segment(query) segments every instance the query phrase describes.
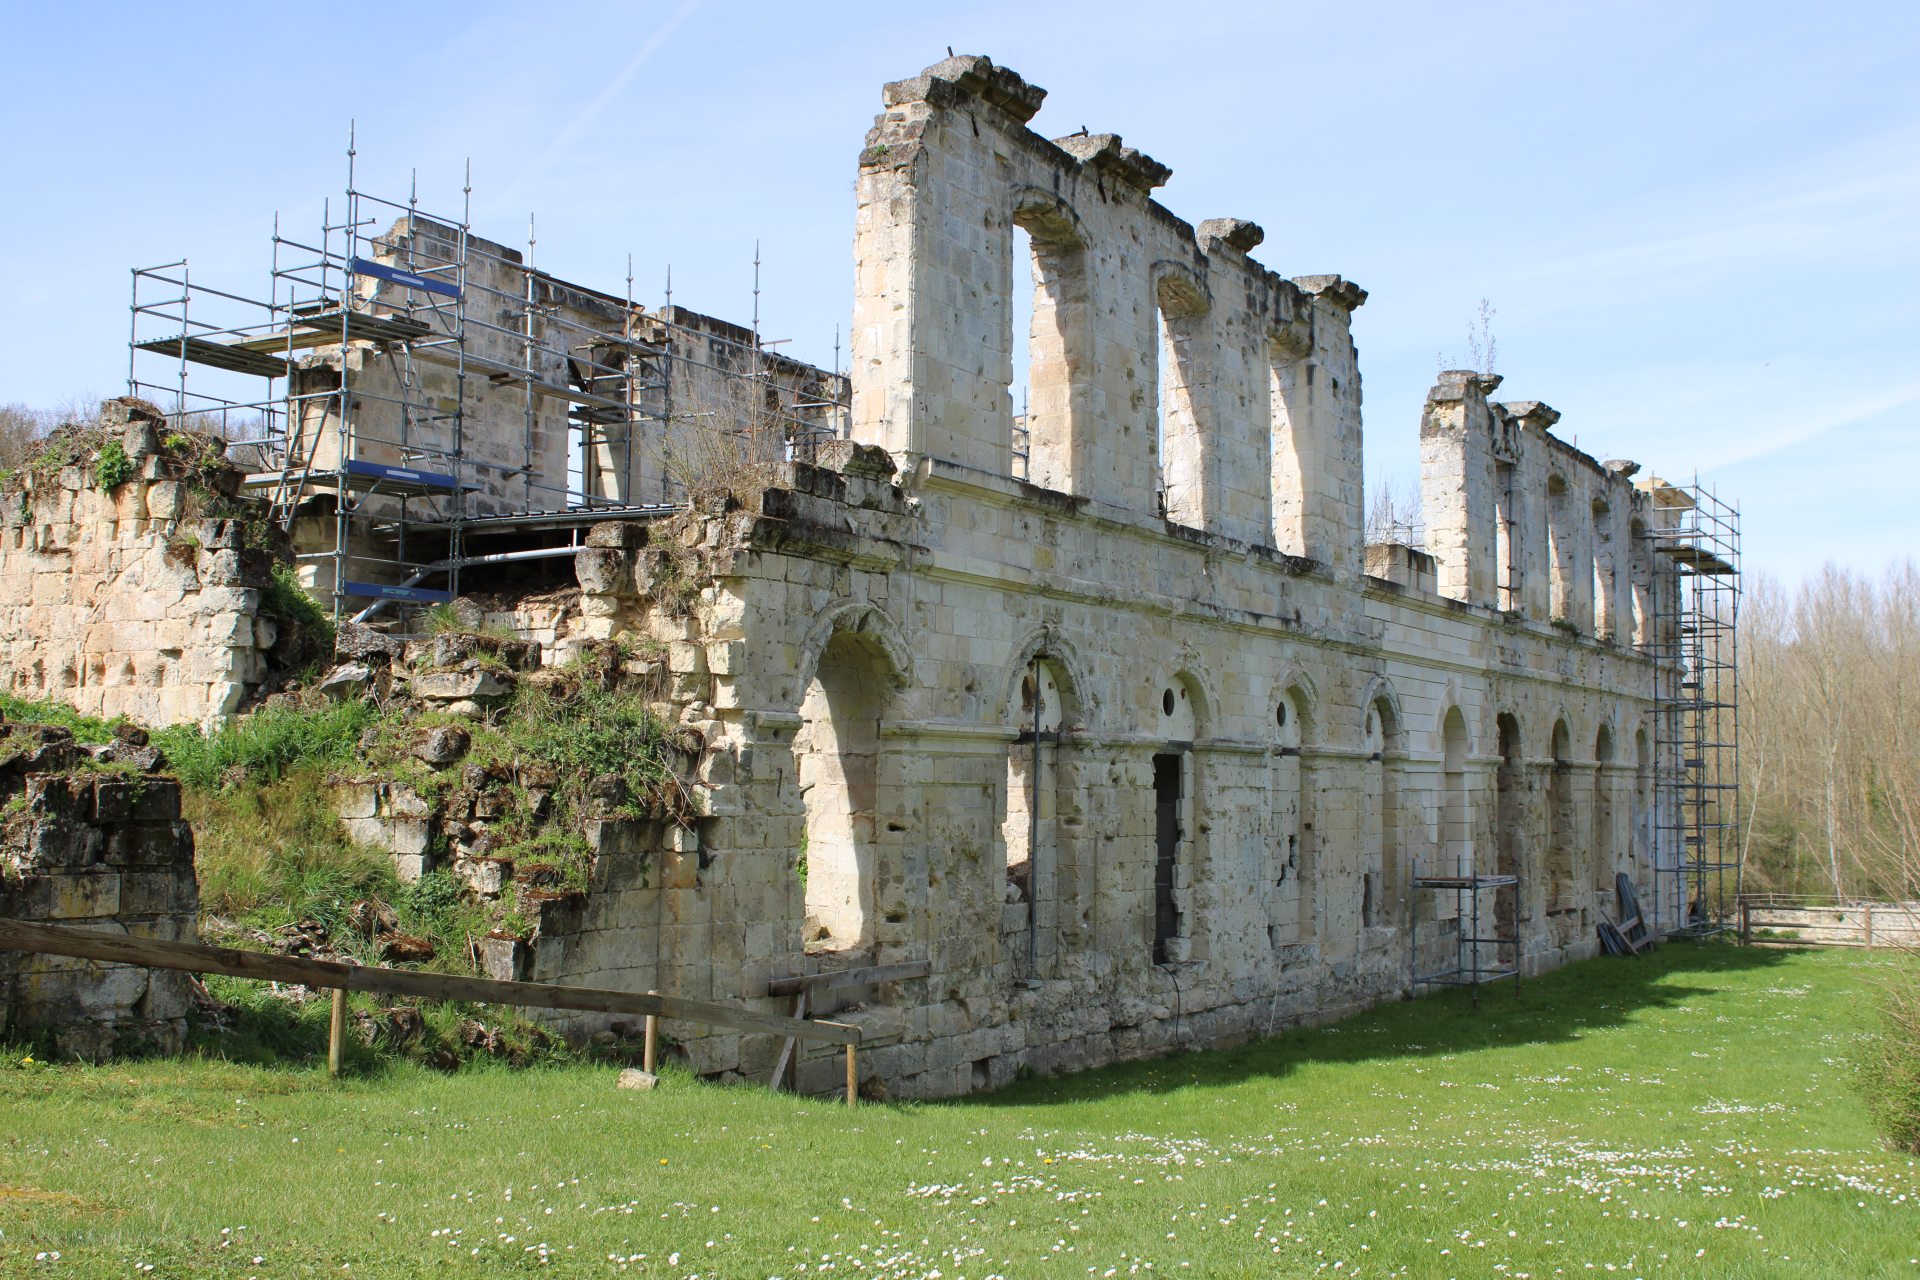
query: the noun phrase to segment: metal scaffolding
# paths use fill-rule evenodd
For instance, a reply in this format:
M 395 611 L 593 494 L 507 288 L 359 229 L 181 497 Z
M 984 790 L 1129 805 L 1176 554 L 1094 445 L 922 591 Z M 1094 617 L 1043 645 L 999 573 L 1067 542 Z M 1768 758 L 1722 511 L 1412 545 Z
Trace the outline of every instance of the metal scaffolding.
M 772 435 L 784 458 L 812 460 L 821 442 L 848 434 L 849 385 L 837 366 L 830 374 L 773 352 L 758 336 L 759 264 L 755 254 L 754 328 L 725 325 L 672 307 L 649 310 L 633 301 L 630 259 L 624 298 L 572 285 L 535 268 L 532 220 L 524 254 L 479 238 L 471 230 L 471 181 L 463 184 L 458 216 L 425 211 L 416 196 L 390 201 L 358 187 L 350 142 L 344 202 L 325 206 L 317 244 L 299 241 L 274 228 L 270 291 L 264 300 L 194 282 L 186 260 L 132 271 L 128 393 L 161 402 L 177 425 L 219 433 L 294 546 L 305 580 L 344 617 L 350 600 L 371 601 L 359 618 L 392 603 L 437 603 L 459 595 L 461 568 L 503 560 L 503 553 L 469 544 L 482 533 L 552 538 L 615 512 L 645 519 L 683 506 L 684 489 L 671 475 L 675 434 L 718 430 L 722 445 L 751 429 Z M 723 405 L 690 406 L 682 383 L 728 388 Z M 639 493 L 637 451 L 656 450 L 664 462 Z M 562 547 L 517 549 L 508 559 L 565 552 Z
M 1453 894 L 1456 926 L 1452 965 L 1423 974 L 1420 970 L 1419 931 L 1419 908 L 1416 900 L 1410 915 L 1410 983 L 1416 994 L 1419 986 L 1464 986 L 1470 989 L 1472 1002 L 1477 1006 L 1479 986 L 1511 978 L 1517 998 L 1521 976 L 1519 936 L 1499 934 L 1499 895 L 1506 890 L 1514 907 L 1507 920 L 1516 920 L 1520 877 L 1510 874 L 1476 875 L 1470 867 L 1456 868 L 1455 874 L 1423 873 L 1417 858 L 1412 866 L 1413 889 L 1432 891 L 1437 897 Z
M 1742 876 L 1738 684 L 1738 612 L 1741 593 L 1739 511 L 1696 479 L 1690 484 L 1652 483 L 1653 521 L 1647 532 L 1652 552 L 1670 568 L 1655 593 L 1650 654 L 1656 661 L 1654 714 L 1655 750 L 1653 932 L 1667 936 L 1702 936 L 1732 929 Z

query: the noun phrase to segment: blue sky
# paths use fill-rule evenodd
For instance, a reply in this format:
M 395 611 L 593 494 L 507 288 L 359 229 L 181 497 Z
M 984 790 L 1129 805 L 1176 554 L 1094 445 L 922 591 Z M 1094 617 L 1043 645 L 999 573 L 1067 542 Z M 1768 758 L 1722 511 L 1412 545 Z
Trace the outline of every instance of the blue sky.
M 380 8 L 203 4 L 22 7 L 1 50 L 9 199 L 0 208 L 11 280 L 0 315 L 0 400 L 42 405 L 121 389 L 129 267 L 189 257 L 197 280 L 264 294 L 272 216 L 304 231 L 343 184 L 347 121 L 357 120 L 362 186 L 402 195 L 416 170 L 424 205 L 454 207 L 471 158 L 476 232 L 516 244 L 537 212 L 541 266 L 618 291 L 631 253 L 641 299 L 655 302 L 670 263 L 678 303 L 738 320 L 750 314 L 754 241 L 763 245 L 763 331 L 823 364 L 851 309 L 852 183 L 881 86 L 955 51 L 985 53 L 1051 91 L 1034 127 L 1049 135 L 1114 131 L 1174 169 L 1159 198 L 1181 217 L 1249 216 L 1268 230 L 1258 258 L 1287 276 L 1338 271 L 1372 292 L 1355 322 L 1365 380 L 1369 478 L 1412 482 L 1419 406 L 1443 357 L 1460 357 L 1480 298 L 1492 300 L 1503 398 L 1546 400 L 1580 447 L 1682 479 L 1697 471 L 1742 506 L 1749 566 L 1796 581 L 1829 559 L 1870 572 L 1913 550 L 1920 447 L 1920 3 L 1630 3 L 1213 5 L 992 3 L 945 7 L 730 2 L 539 7 L 471 0 Z

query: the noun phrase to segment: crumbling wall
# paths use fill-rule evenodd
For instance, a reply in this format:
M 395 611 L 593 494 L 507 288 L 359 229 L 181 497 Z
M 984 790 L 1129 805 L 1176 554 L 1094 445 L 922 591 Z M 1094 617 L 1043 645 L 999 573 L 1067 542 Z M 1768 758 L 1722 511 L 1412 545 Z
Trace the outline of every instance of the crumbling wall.
M 30 465 L 0 485 L 0 659 L 8 691 L 25 699 L 54 698 L 101 718 L 125 717 L 145 724 L 210 724 L 233 712 L 265 678 L 280 628 L 258 612 L 267 559 L 247 553 L 245 520 L 208 513 L 233 477 L 203 454 L 191 458 L 201 441 L 168 446 L 161 415 L 130 400 L 107 404 L 99 427 L 67 431 L 50 441 L 44 465 Z
M 1652 661 L 1625 629 L 1633 593 L 1665 590 L 1649 557 L 1595 592 L 1601 518 L 1623 544 L 1643 506 L 1623 466 L 1602 466 L 1550 436 L 1544 406 L 1485 407 L 1486 387 L 1450 374 L 1434 395 L 1429 487 L 1472 492 L 1432 550 L 1360 546 L 1359 380 L 1346 318 L 1365 294 L 1335 276 L 1283 280 L 1246 259 L 1259 231 L 1234 219 L 1189 228 L 1146 197 L 1166 171 L 1108 136 L 1045 141 L 1024 128 L 1039 92 L 983 59 L 956 59 L 893 86 L 862 160 L 853 428 L 857 441 L 780 471 L 773 486 L 656 526 L 601 525 L 577 558 L 582 634 L 660 644 L 671 676 L 665 711 L 701 732 L 705 818 L 672 883 L 623 909 L 587 898 L 607 927 L 557 940 L 544 972 L 565 981 L 620 974 L 680 994 L 753 999 L 775 975 L 924 961 L 931 974 L 845 993 L 833 1014 L 867 1027 L 870 1065 L 896 1093 L 942 1095 L 1001 1084 L 1019 1069 L 1066 1070 L 1184 1045 L 1220 1045 L 1406 993 L 1412 974 L 1446 967 L 1463 930 L 1518 937 L 1499 958 L 1534 970 L 1593 952 L 1593 923 L 1615 870 L 1645 878 L 1644 745 L 1651 732 Z M 1007 249 L 1021 224 L 1037 246 L 1032 483 L 1012 476 Z M 1538 515 L 1501 516 L 1517 567 L 1512 601 L 1497 597 L 1488 466 L 1495 448 L 1515 453 L 1514 493 Z M 751 1037 L 689 1035 L 688 1054 L 702 1071 L 762 1074 L 774 1050 Z M 1453 897 L 1415 887 L 1420 872 L 1519 874 L 1476 922 Z M 1054 692 L 1037 734 L 1022 688 L 1042 678 Z M 824 1086 L 831 1063 L 807 1060 L 801 1082 Z M 1473 422 L 1438 419 L 1472 398 Z
M 174 779 L 138 771 L 143 749 L 135 739 L 101 750 L 102 768 L 61 729 L 0 722 L 0 914 L 13 919 L 64 924 L 171 941 L 196 941 L 198 905 L 192 829 L 180 818 L 180 791 Z M 83 960 L 0 952 L 0 1037 L 46 1037 L 56 1054 L 97 1061 L 116 1053 L 143 1050 L 178 1052 L 184 1045 L 192 979 L 184 973 Z

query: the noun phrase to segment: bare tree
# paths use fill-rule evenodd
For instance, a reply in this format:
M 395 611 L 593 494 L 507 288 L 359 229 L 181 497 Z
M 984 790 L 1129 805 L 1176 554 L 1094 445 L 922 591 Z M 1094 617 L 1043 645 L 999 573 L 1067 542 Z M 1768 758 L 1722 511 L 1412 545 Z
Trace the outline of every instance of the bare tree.
M 1394 476 L 1388 476 L 1371 493 L 1367 505 L 1363 539 L 1370 545 L 1392 542 L 1417 547 L 1424 545 L 1424 528 L 1419 493 L 1414 485 Z

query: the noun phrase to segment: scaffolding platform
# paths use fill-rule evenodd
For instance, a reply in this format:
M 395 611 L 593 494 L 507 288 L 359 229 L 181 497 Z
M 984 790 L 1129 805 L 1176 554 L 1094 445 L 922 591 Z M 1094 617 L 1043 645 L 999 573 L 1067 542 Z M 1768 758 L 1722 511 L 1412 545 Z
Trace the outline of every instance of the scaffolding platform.
M 289 362 L 265 353 L 274 348 L 258 349 L 242 342 L 225 343 L 190 335 L 175 335 L 134 343 L 137 349 L 171 356 L 225 371 L 279 379 L 289 378 L 292 367 Z
M 1423 873 L 1415 860 L 1411 882 L 1413 889 L 1454 894 L 1456 923 L 1454 965 L 1422 974 L 1419 968 L 1419 909 L 1415 907 L 1410 918 L 1410 990 L 1416 994 L 1420 986 L 1458 986 L 1470 988 L 1472 1003 L 1477 1007 L 1479 988 L 1490 983 L 1512 979 L 1517 999 L 1522 975 L 1519 966 L 1520 938 L 1508 935 L 1481 936 L 1483 894 L 1492 897 L 1501 889 L 1511 889 L 1517 898 L 1520 877 L 1513 874 Z M 1507 948 L 1511 959 L 1502 959 L 1501 948 Z

